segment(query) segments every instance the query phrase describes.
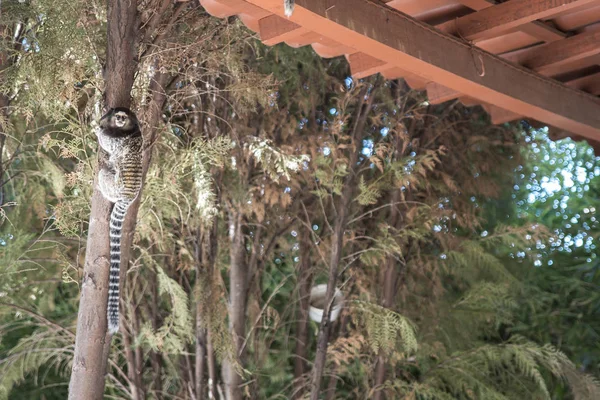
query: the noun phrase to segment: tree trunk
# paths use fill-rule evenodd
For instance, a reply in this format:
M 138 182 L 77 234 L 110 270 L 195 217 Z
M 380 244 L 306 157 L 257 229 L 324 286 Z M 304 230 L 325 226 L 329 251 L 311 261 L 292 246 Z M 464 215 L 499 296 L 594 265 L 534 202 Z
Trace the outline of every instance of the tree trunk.
M 197 265 L 196 272 L 197 280 L 196 285 L 202 285 L 202 290 L 212 290 L 212 286 L 214 269 L 218 249 L 217 234 L 217 218 L 216 216 L 209 227 L 203 226 L 199 227 L 196 253 Z M 195 384 L 196 400 L 203 400 L 206 392 L 205 375 L 208 353 L 208 333 L 206 328 L 203 323 L 206 318 L 206 305 L 198 301 L 196 305 L 196 353 Z
M 210 328 L 208 328 L 207 333 L 207 352 L 208 374 L 208 387 L 209 399 L 216 399 L 217 393 L 217 367 L 215 358 L 214 351 L 212 344 L 212 334 Z
M 198 400 L 204 400 L 205 384 L 205 378 L 204 380 L 206 366 L 207 344 L 206 332 L 199 324 L 197 319 L 196 326 L 196 341 L 195 364 L 195 398 Z M 197 305 L 196 309 L 198 318 L 199 307 Z
M 348 164 L 351 168 L 344 181 L 341 196 L 336 207 L 337 212 L 334 222 L 327 288 L 325 298 L 325 306 L 317 340 L 317 349 L 311 382 L 311 400 L 318 400 L 322 378 L 324 372 L 330 327 L 330 314 L 337 281 L 338 269 L 343 254 L 343 239 L 348 217 L 348 212 L 355 184 L 355 175 L 358 164 L 359 144 L 359 136 L 362 136 L 374 97 L 373 92 L 367 97 L 367 90 L 363 89 L 359 97 L 362 102 L 358 105 L 351 135 L 352 141 L 354 145 L 348 159 Z
M 103 399 L 106 369 L 111 338 L 107 333 L 107 324 L 106 313 L 108 290 L 109 252 L 109 218 L 112 204 L 103 197 L 97 188 L 97 176 L 94 183 L 88 236 L 80 299 L 72 373 L 69 388 L 69 400 L 97 400 Z M 136 2 L 128 0 L 109 0 L 108 5 L 107 60 L 105 72 L 106 84 L 106 104 L 108 108 L 119 106 L 128 107 L 130 103 L 130 94 L 134 79 L 137 29 L 136 18 Z M 137 213 L 137 206 L 130 207 L 123 233 L 126 239 L 124 249 L 131 243 L 131 229 Z M 126 250 L 122 256 L 122 277 L 129 258 Z
M 383 307 L 393 309 L 395 300 L 398 276 L 397 263 L 395 257 L 389 256 L 385 265 L 385 267 L 380 275 L 380 287 L 384 289 L 380 302 Z M 380 350 L 377 359 L 375 369 L 375 380 L 373 400 L 384 400 L 384 394 L 381 388 L 386 379 L 386 358 L 384 353 Z M 398 202 L 401 200 L 400 189 L 393 190 L 390 200 L 391 204 L 388 220 L 389 224 L 398 229 L 403 220 L 400 218 Z M 395 137 L 395 159 L 402 157 L 401 151 L 403 138 Z M 409 129 L 409 134 L 412 134 L 415 126 L 414 120 L 412 120 Z
M 162 364 L 161 353 L 158 351 L 151 351 L 152 374 L 154 375 L 154 380 L 153 391 L 157 400 L 163 399 L 162 389 Z M 155 332 L 160 328 L 160 315 L 159 306 L 157 301 L 152 301 L 150 305 L 150 311 L 152 327 Z M 151 286 L 152 296 L 155 300 L 159 298 L 158 279 L 155 272 L 152 276 Z
M 326 360 L 326 353 L 328 344 L 330 327 L 330 314 L 337 280 L 338 268 L 341 259 L 343 247 L 343 235 L 347 217 L 347 209 L 351 193 L 351 188 L 345 187 L 342 196 L 342 200 L 339 204 L 339 211 L 334 228 L 333 243 L 331 254 L 329 270 L 329 274 L 325 299 L 326 301 L 317 341 L 317 353 L 316 353 L 311 384 L 311 400 L 318 400 L 321 382 Z
M 386 267 L 381 275 L 380 285 L 383 289 L 383 294 L 381 304 L 383 307 L 392 308 L 395 300 L 397 276 L 396 267 L 396 261 L 393 257 L 389 257 L 386 263 Z M 375 370 L 375 391 L 373 396 L 373 400 L 380 400 L 384 399 L 384 392 L 380 389 L 385 381 L 386 369 L 386 358 L 384 353 L 380 350 L 377 359 Z M 394 199 L 397 196 L 393 196 Z
M 294 361 L 294 392 L 293 399 L 299 399 L 303 397 L 305 387 L 304 376 L 306 369 L 307 348 L 308 336 L 308 314 L 310 303 L 310 292 L 312 280 L 311 268 L 310 249 L 311 233 L 307 228 L 303 228 L 300 244 L 300 262 L 298 266 L 298 275 L 299 279 L 298 286 L 299 305 L 298 316 L 295 339 L 296 343 Z
M 241 352 L 245 336 L 245 323 L 248 277 L 245 243 L 243 231 L 243 214 L 238 210 L 230 210 L 230 230 L 231 240 L 230 255 L 231 259 L 230 278 L 230 302 L 229 307 L 230 329 L 233 335 L 234 347 L 234 360 L 225 360 L 223 363 L 223 376 L 225 383 L 225 393 L 227 400 L 238 400 L 242 399 L 242 394 L 241 387 L 243 380 L 236 370 L 236 363 L 240 363 L 243 358 Z

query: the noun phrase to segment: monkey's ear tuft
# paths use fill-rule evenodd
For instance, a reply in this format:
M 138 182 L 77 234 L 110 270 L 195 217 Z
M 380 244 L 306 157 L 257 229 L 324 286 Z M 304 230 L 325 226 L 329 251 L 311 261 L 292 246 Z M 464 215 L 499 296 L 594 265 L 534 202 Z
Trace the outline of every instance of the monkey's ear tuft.
M 109 109 L 106 114 L 101 117 L 100 120 L 101 121 L 105 120 L 106 119 L 111 117 L 114 113 L 114 109 Z

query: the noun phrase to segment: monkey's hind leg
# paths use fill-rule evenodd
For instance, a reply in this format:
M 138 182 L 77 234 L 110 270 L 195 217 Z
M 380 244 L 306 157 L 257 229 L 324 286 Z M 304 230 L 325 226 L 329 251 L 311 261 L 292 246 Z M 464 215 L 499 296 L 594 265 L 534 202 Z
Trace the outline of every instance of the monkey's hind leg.
M 100 170 L 98 176 L 98 187 L 104 198 L 114 203 L 120 198 L 120 187 L 115 171 L 104 165 Z

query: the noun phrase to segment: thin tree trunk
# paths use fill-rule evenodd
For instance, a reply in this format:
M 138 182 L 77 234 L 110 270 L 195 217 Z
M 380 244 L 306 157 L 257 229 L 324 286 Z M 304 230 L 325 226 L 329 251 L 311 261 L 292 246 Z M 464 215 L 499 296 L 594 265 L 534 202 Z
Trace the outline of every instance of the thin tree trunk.
M 327 288 L 325 298 L 325 306 L 318 334 L 317 347 L 311 383 L 311 400 L 318 400 L 322 378 L 324 371 L 331 323 L 330 316 L 337 280 L 338 270 L 343 251 L 343 239 L 348 217 L 348 210 L 354 189 L 356 168 L 358 163 L 359 141 L 358 137 L 362 135 L 373 102 L 374 94 L 372 93 L 368 96 L 365 105 L 365 98 L 368 90 L 363 89 L 359 95 L 360 103 L 357 108 L 354 126 L 352 132 L 351 137 L 355 147 L 349 156 L 348 164 L 351 168 L 345 179 L 340 199 L 336 207 L 337 213 L 334 222 Z
M 106 313 L 108 290 L 109 252 L 109 217 L 111 210 L 111 203 L 105 200 L 97 188 L 97 177 L 94 182 L 90 220 L 78 316 L 74 355 L 69 391 L 69 400 L 97 400 L 103 399 L 106 369 L 111 338 L 107 333 L 107 324 Z M 108 107 L 125 106 L 130 106 L 130 95 L 136 67 L 136 2 L 128 0 L 109 0 L 108 5 L 107 62 L 105 71 L 106 85 L 106 103 Z M 137 213 L 137 206 L 132 206 L 123 232 L 130 232 Z M 128 259 L 124 253 L 121 264 L 126 267 Z
M 225 383 L 225 393 L 227 400 L 238 400 L 242 399 L 242 395 L 241 386 L 243 382 L 242 378 L 238 373 L 236 369 L 236 363 L 240 363 L 243 358 L 241 352 L 245 335 L 245 320 L 248 278 L 245 243 L 243 231 L 243 214 L 238 210 L 231 210 L 230 221 L 231 242 L 230 253 L 231 257 L 230 280 L 230 302 L 229 306 L 230 328 L 233 335 L 235 360 L 225 360 L 223 363 L 223 376 Z
M 163 399 L 162 388 L 162 367 L 161 356 L 158 351 L 151 351 L 151 360 L 154 378 L 153 390 L 157 400 Z M 157 301 L 150 301 L 151 315 L 151 321 L 154 332 L 158 331 L 160 324 L 159 317 L 160 319 L 158 303 Z M 155 272 L 152 276 L 151 288 L 152 292 L 152 298 L 157 299 L 159 298 L 158 283 L 158 279 Z
M 127 362 L 127 370 L 128 376 L 130 383 L 130 388 L 131 396 L 133 400 L 139 400 L 143 399 L 143 395 L 141 392 L 141 375 L 136 371 L 135 360 L 135 355 L 131 339 L 129 333 L 123 333 L 122 336 L 123 345 Z
M 339 204 L 339 213 L 335 224 L 329 269 L 329 274 L 325 299 L 325 307 L 322 318 L 317 341 L 317 353 L 316 353 L 311 384 L 311 400 L 318 400 L 321 382 L 324 370 L 331 322 L 330 321 L 330 314 L 337 280 L 338 268 L 341 259 L 343 247 L 343 234 L 347 218 L 347 208 L 351 193 L 351 187 L 345 186 L 342 196 L 342 200 Z
M 334 400 L 335 398 L 336 389 L 337 383 L 338 378 L 334 375 L 335 371 L 334 369 L 329 377 L 328 388 L 327 386 L 325 400 Z
M 393 257 L 389 257 L 386 263 L 386 267 L 381 275 L 380 287 L 383 287 L 383 293 L 381 305 L 386 308 L 393 308 L 394 300 L 395 300 L 397 276 L 396 267 L 396 261 Z M 384 392 L 380 389 L 385 381 L 386 373 L 386 358 L 384 353 L 381 349 L 377 358 L 375 370 L 375 391 L 373 396 L 373 400 L 380 400 L 384 399 Z
M 216 216 L 214 219 L 209 227 L 201 226 L 198 232 L 196 255 L 197 263 L 197 280 L 196 285 L 204 290 L 212 290 L 212 286 L 214 269 L 218 248 L 217 233 L 218 222 Z M 208 351 L 208 332 L 202 321 L 207 319 L 205 313 L 207 309 L 206 305 L 198 301 L 196 305 L 196 358 L 195 385 L 196 399 L 203 400 L 206 391 L 205 380 L 205 374 Z M 210 296 L 205 296 L 205 298 L 210 298 Z
M 197 304 L 196 309 L 196 341 L 195 364 L 195 395 L 197 400 L 204 400 L 205 384 L 205 376 L 207 348 L 207 344 L 206 331 L 202 327 L 198 319 L 199 313 L 202 309 Z
M 380 287 L 383 288 L 383 294 L 381 298 L 381 304 L 383 307 L 393 309 L 395 301 L 398 276 L 398 267 L 396 259 L 391 256 L 388 258 L 384 269 L 380 275 Z M 384 393 L 381 388 L 386 379 L 386 358 L 384 353 L 381 349 L 377 358 L 375 369 L 375 390 L 373 400 L 384 400 Z M 402 219 L 400 218 L 398 204 L 401 198 L 400 193 L 400 189 L 395 189 L 391 196 L 390 202 L 391 206 L 388 221 L 392 227 L 399 228 Z M 402 156 L 401 152 L 403 139 L 398 136 L 395 139 L 395 158 L 398 159 Z M 412 135 L 415 126 L 414 119 L 409 126 L 409 135 Z
M 214 351 L 212 343 L 212 334 L 210 328 L 208 328 L 207 333 L 207 352 L 208 374 L 208 387 L 209 399 L 211 400 L 216 398 L 217 390 L 217 369 Z
M 293 399 L 299 399 L 303 397 L 305 389 L 304 375 L 306 371 L 306 365 L 308 337 L 308 314 L 310 303 L 310 292 L 312 280 L 311 267 L 310 250 L 311 246 L 310 242 L 311 238 L 308 228 L 303 228 L 300 244 L 300 262 L 298 268 L 298 275 L 299 279 L 298 286 L 299 305 L 298 316 L 295 339 L 296 343 L 294 361 L 294 394 Z

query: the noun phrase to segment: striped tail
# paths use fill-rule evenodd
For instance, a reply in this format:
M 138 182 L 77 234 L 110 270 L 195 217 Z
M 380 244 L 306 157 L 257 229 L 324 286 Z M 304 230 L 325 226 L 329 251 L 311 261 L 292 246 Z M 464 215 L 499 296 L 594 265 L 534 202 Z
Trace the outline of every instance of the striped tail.
M 290 17 L 292 14 L 294 10 L 295 2 L 295 0 L 284 0 L 284 12 L 287 17 Z
M 108 324 L 108 330 L 111 335 L 116 333 L 119 328 L 119 302 L 120 298 L 119 293 L 120 275 L 121 249 L 122 227 L 130 202 L 120 200 L 115 203 L 110 216 L 110 261 L 109 286 L 107 312 Z

